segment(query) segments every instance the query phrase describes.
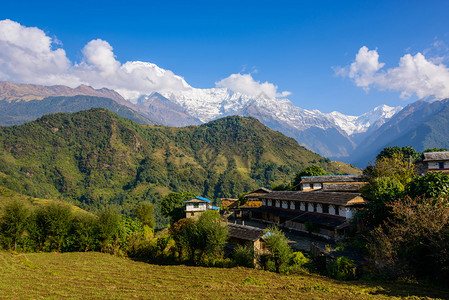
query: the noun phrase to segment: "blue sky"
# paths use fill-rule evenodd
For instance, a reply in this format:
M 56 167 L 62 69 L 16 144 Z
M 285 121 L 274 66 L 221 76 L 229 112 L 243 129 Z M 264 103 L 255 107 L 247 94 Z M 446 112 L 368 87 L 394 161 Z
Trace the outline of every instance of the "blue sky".
M 1 5 L 0 20 L 9 19 L 25 27 L 37 27 L 57 43 L 51 47 L 64 49 L 70 64 L 80 63 L 84 56 L 82 50 L 91 40 L 100 39 L 107 42 L 113 49 L 113 53 L 119 62 L 138 61 L 151 62 L 184 78 L 189 85 L 198 88 L 212 88 L 218 82 L 232 74 L 250 74 L 255 81 L 268 82 L 277 86 L 279 92 L 290 91 L 288 98 L 299 107 L 329 112 L 336 110 L 346 114 L 359 115 L 379 105 L 403 106 L 421 97 L 447 97 L 446 68 L 449 63 L 449 1 L 72 1 L 9 1 Z M 410 69 L 397 69 L 400 59 L 409 54 L 412 61 L 427 71 L 415 77 Z M 351 74 L 350 66 L 363 46 L 368 50 L 361 53 L 360 60 Z M 381 64 L 372 72 L 367 71 L 376 56 Z M 430 83 L 420 83 L 422 78 L 433 77 Z M 424 60 L 419 60 L 418 53 L 423 53 Z M 0 70 L 0 80 L 11 79 L 4 75 L 2 79 Z M 24 77 L 16 76 L 18 82 Z

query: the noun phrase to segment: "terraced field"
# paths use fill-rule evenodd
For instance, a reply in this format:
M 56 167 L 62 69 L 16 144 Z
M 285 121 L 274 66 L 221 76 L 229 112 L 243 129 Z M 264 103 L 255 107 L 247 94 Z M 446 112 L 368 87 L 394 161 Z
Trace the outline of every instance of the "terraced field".
M 31 253 L 14 255 L 7 252 L 0 252 L 0 298 L 22 299 L 27 298 L 65 298 L 88 299 L 96 298 L 119 299 L 139 298 L 162 299 L 372 299 L 379 299 L 393 297 L 409 297 L 413 299 L 424 297 L 449 298 L 449 292 L 429 287 L 410 284 L 403 284 L 360 282 L 340 282 L 316 275 L 295 275 L 285 276 L 265 271 L 242 268 L 223 269 L 182 266 L 164 266 L 145 263 L 94 252 L 84 253 Z

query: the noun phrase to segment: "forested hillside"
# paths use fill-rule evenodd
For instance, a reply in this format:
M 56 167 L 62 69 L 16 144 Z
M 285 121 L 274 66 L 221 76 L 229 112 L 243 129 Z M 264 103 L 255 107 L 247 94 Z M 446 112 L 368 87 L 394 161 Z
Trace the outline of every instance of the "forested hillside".
M 344 164 L 336 164 L 298 145 L 296 141 L 268 128 L 254 118 L 229 117 L 213 121 L 204 125 L 179 128 L 140 125 L 104 109 L 91 109 L 71 114 L 64 113 L 47 115 L 35 121 L 23 125 L 0 128 L 0 185 L 30 196 L 45 198 L 62 198 L 87 209 L 94 209 L 111 203 L 120 205 L 126 212 L 142 200 L 157 202 L 170 192 L 190 191 L 209 198 L 232 197 L 258 187 L 287 182 L 299 171 L 310 165 L 318 165 L 330 173 L 358 172 Z

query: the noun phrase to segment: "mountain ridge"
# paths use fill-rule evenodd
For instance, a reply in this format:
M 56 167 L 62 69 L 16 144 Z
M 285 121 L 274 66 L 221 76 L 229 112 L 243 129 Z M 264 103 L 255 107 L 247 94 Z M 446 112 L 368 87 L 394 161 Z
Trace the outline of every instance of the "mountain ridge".
M 148 200 L 156 203 L 170 192 L 191 191 L 210 198 L 235 197 L 240 193 L 262 186 L 289 182 L 296 172 L 312 165 L 319 165 L 329 173 L 361 173 L 358 169 L 339 163 L 335 163 L 299 145 L 295 140 L 270 129 L 254 118 L 228 117 L 200 125 L 181 128 L 158 126 L 140 125 L 102 108 L 95 108 L 70 114 L 64 113 L 46 115 L 32 122 L 18 126 L 0 127 L 0 173 L 0 184 L 17 192 L 35 197 L 52 198 L 63 198 L 85 209 L 93 209 L 105 204 L 118 204 L 128 211 L 139 201 Z

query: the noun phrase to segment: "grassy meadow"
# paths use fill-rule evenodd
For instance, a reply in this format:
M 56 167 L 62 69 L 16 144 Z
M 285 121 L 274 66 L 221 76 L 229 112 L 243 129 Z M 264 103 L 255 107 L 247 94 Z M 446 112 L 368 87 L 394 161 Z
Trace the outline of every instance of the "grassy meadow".
M 317 275 L 282 275 L 260 270 L 241 268 L 223 269 L 185 266 L 181 265 L 169 266 L 155 265 L 95 252 L 79 253 L 38 253 L 12 254 L 8 252 L 0 252 L 0 298 L 22 299 L 27 298 L 74 298 L 78 299 L 107 298 L 192 299 L 360 299 L 379 299 L 393 297 L 409 297 L 410 299 L 449 298 L 449 292 L 431 287 L 404 283 L 341 282 Z

